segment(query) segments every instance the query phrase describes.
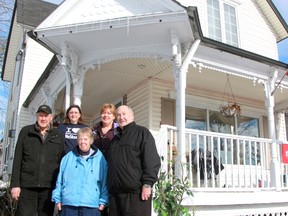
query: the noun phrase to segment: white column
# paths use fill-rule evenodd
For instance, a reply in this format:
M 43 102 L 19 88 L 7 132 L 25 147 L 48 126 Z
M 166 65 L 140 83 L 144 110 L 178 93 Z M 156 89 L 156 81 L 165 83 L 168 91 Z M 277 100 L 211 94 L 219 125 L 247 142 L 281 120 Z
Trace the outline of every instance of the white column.
M 178 167 L 182 164 L 187 162 L 186 161 L 186 154 L 185 125 L 185 121 L 186 111 L 185 113 L 186 102 L 185 98 L 186 92 L 185 93 L 186 87 L 186 80 L 187 76 L 188 68 L 191 63 L 193 57 L 201 41 L 198 38 L 191 46 L 187 53 L 186 54 L 182 62 L 182 64 L 180 68 L 176 66 L 174 68 L 176 93 L 177 97 L 176 98 L 176 126 L 178 130 L 177 143 L 178 156 L 177 160 L 178 159 L 181 164 L 180 165 L 178 163 L 177 169 L 180 173 L 181 171 L 181 167 Z M 177 61 L 177 56 L 176 59 Z
M 271 183 L 271 187 L 275 187 L 277 191 L 280 191 L 281 184 L 280 179 L 280 166 L 279 161 L 277 158 L 277 154 L 276 135 L 274 109 L 275 103 L 274 98 L 274 94 L 271 94 L 273 91 L 275 87 L 275 83 L 278 75 L 278 71 L 273 71 L 275 72 L 271 72 L 269 76 L 267 81 L 265 83 L 262 79 L 258 82 L 263 84 L 265 89 L 265 105 L 267 110 L 268 116 L 268 121 L 269 137 L 272 141 L 271 148 L 271 160 L 270 167 Z
M 70 44 L 67 42 L 63 42 L 61 46 L 61 57 L 59 56 L 57 56 L 60 63 L 65 73 L 66 77 L 66 84 L 65 103 L 65 110 L 67 110 L 70 105 L 71 89 L 71 79 L 73 79 L 73 74 L 77 74 L 78 70 L 78 50 Z M 80 104 L 81 102 L 81 96 L 80 98 Z M 78 101 L 77 99 L 77 103 L 79 103 Z
M 276 125 L 277 133 L 277 139 L 280 140 L 287 140 L 286 131 L 285 115 L 285 111 L 280 111 L 278 112 L 277 113 L 277 121 Z

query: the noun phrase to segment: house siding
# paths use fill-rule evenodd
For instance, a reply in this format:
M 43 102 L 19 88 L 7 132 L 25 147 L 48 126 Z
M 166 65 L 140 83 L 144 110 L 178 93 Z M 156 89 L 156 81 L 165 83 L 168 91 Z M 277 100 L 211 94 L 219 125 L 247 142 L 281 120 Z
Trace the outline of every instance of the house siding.
M 149 89 L 147 83 L 144 83 L 135 89 L 131 92 L 127 94 L 127 105 L 131 107 L 133 109 L 135 121 L 136 123 L 145 127 L 149 128 L 149 123 L 148 119 L 149 115 L 149 106 L 148 102 L 149 98 Z
M 3 78 L 3 80 L 12 82 L 13 79 L 15 67 L 15 58 L 17 54 L 18 50 L 18 45 L 21 40 L 20 41 L 21 35 L 22 31 L 23 33 L 21 26 L 18 26 L 15 18 L 13 21 L 13 30 L 11 33 L 10 41 L 9 43 L 8 52 L 6 58 L 7 58 L 5 68 L 5 72 Z
M 174 89 L 174 87 L 172 83 L 165 83 L 158 81 L 154 81 L 153 84 L 154 87 L 153 92 L 153 125 L 152 129 L 158 132 L 161 124 L 161 98 L 168 98 L 169 96 L 169 91 L 172 89 Z
M 237 0 L 229 0 L 224 2 L 229 3 L 237 8 L 237 15 L 239 38 L 239 48 L 273 59 L 278 60 L 278 54 L 276 36 L 267 20 L 254 0 L 249 1 Z M 177 1 L 186 7 L 193 6 L 197 7 L 197 9 L 199 16 L 202 30 L 205 37 L 208 37 L 207 20 L 207 10 L 206 1 L 196 0 L 192 1 L 184 0 Z M 253 25 L 250 24 L 253 23 Z M 265 46 L 262 45 L 265 44 Z
M 39 78 L 41 76 L 52 57 L 54 55 L 53 54 L 38 43 L 33 40 L 29 38 L 28 37 L 26 46 L 29 47 L 29 50 L 26 54 L 25 59 L 26 63 L 24 67 L 21 87 L 22 89 L 20 97 L 20 105 L 22 105 L 35 85 Z M 34 60 L 37 59 L 37 61 Z
M 245 49 L 245 50 L 253 52 L 266 57 L 278 60 L 278 54 L 276 42 L 276 37 L 273 32 L 271 27 L 266 19 L 260 9 L 254 1 L 244 1 L 241 5 L 239 9 L 239 20 L 241 20 L 240 24 L 240 28 L 241 48 Z M 251 26 L 251 22 L 253 23 Z M 265 44 L 265 46 L 262 45 Z

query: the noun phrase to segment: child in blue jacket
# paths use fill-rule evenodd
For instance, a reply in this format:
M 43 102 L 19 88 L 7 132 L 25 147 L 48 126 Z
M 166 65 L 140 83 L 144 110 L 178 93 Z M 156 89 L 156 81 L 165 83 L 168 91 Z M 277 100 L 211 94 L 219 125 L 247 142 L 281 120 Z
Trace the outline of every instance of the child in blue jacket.
M 106 184 L 107 166 L 106 160 L 100 150 L 90 145 L 93 143 L 93 134 L 91 129 L 87 127 L 79 129 L 77 136 L 77 140 L 78 146 L 72 151 L 71 151 L 62 159 L 55 189 L 53 190 L 52 201 L 56 203 L 57 208 L 61 212 L 61 216 L 78 215 L 88 216 L 92 215 L 96 216 L 100 216 L 103 209 L 108 205 L 109 197 Z

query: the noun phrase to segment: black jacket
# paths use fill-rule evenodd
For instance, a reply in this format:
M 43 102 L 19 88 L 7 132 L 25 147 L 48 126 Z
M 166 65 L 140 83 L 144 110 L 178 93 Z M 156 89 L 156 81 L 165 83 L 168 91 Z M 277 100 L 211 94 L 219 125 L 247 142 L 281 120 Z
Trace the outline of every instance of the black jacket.
M 40 133 L 37 129 L 36 124 L 23 127 L 20 132 L 16 146 L 13 164 L 12 174 L 10 187 L 13 188 L 13 187 L 36 188 L 50 188 L 55 186 L 56 179 L 59 171 L 60 162 L 64 154 L 64 138 L 60 131 L 56 129 L 49 130 L 47 135 L 44 141 L 40 135 Z
M 132 192 L 130 193 L 140 193 L 143 184 L 148 184 L 152 186 L 157 180 L 157 175 L 161 165 L 160 158 L 157 151 L 154 138 L 148 129 L 144 127 L 135 124 L 135 122 L 132 122 L 124 127 L 123 130 L 117 127 L 118 133 L 112 140 L 108 155 L 108 168 L 107 181 L 108 189 L 111 194 Z

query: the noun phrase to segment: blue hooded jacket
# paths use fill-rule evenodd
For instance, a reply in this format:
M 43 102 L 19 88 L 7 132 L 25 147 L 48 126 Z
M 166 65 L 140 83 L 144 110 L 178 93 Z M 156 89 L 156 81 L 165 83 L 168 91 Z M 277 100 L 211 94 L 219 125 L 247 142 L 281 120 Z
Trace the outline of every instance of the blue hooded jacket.
M 106 184 L 107 168 L 107 163 L 102 153 L 97 149 L 93 147 L 94 153 L 85 160 L 79 153 L 79 147 L 77 146 L 74 150 L 69 152 L 68 154 L 64 156 L 61 162 L 60 169 L 56 183 L 56 187 L 53 191 L 52 196 L 52 201 L 56 203 L 56 204 L 60 202 L 65 206 L 66 205 L 78 207 L 80 206 L 85 207 L 98 208 L 100 204 L 107 206 L 109 201 L 109 197 L 107 188 Z

